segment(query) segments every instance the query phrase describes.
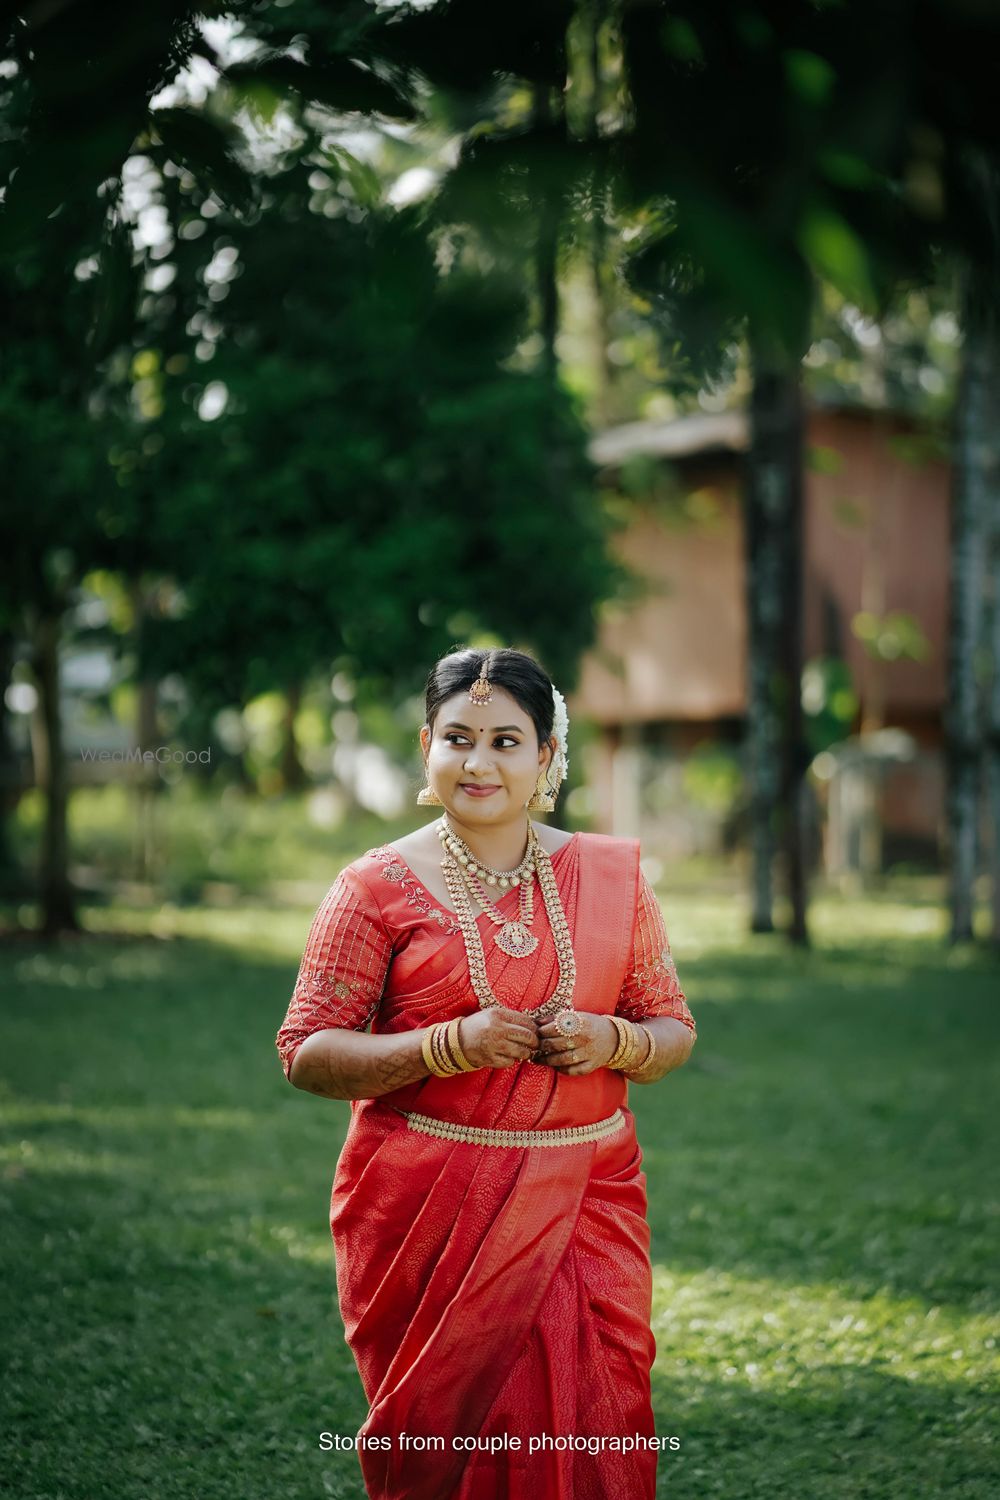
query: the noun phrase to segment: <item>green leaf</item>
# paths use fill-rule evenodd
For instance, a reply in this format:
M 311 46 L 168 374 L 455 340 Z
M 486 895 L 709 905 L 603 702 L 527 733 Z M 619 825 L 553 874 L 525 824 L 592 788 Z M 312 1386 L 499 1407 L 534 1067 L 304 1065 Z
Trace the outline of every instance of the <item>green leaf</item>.
M 202 113 L 180 108 L 153 110 L 150 120 L 171 158 L 188 169 L 197 180 L 210 187 L 233 211 L 246 214 L 254 204 L 254 182 L 237 160 L 232 147 L 238 137 L 235 129 L 225 129 Z
M 320 65 L 306 64 L 288 56 L 276 55 L 259 60 L 234 65 L 226 69 L 224 77 L 237 86 L 264 85 L 280 92 L 294 91 L 303 98 L 340 112 L 378 113 L 396 119 L 412 120 L 418 118 L 415 109 L 392 85 L 351 59 L 333 56 Z
M 89 341 L 94 358 L 100 360 L 118 344 L 124 342 L 128 336 L 134 319 L 138 286 L 138 272 L 133 263 L 133 251 L 130 227 L 121 222 L 115 222 L 107 227 L 99 252 L 99 275 L 97 283 L 97 307 Z
M 827 61 L 814 52 L 798 49 L 789 49 L 784 52 L 784 61 L 786 77 L 790 90 L 807 103 L 818 105 L 826 102 L 833 90 L 836 80 L 836 73 Z
M 824 205 L 816 205 L 806 213 L 798 238 L 799 246 L 804 256 L 846 297 L 863 310 L 874 310 L 876 302 L 870 271 L 868 255 L 864 245 L 843 217 Z

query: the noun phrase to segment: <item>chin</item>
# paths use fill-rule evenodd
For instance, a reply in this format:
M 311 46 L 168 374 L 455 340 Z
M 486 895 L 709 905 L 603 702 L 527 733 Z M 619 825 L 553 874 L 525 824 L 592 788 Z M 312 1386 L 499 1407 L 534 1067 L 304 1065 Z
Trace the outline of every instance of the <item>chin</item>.
M 449 807 L 458 815 L 465 817 L 477 814 L 493 814 L 497 809 L 504 808 L 509 809 L 511 805 L 510 795 L 504 788 L 487 798 L 478 798 L 464 794 L 460 789 L 456 788 L 451 797 Z

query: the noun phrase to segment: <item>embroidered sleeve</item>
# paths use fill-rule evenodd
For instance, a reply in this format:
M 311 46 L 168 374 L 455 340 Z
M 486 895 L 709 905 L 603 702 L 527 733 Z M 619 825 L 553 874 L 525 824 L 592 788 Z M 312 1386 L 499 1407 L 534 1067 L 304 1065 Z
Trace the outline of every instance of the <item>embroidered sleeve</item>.
M 680 1020 L 695 1033 L 696 1027 L 681 987 L 670 949 L 662 913 L 656 897 L 645 875 L 640 874 L 640 888 L 633 942 L 633 953 L 616 1008 L 616 1013 L 636 1023 L 645 1017 L 668 1016 Z
M 391 940 L 379 917 L 377 908 L 353 870 L 342 870 L 313 918 L 287 1014 L 276 1036 L 276 1047 L 287 1078 L 299 1045 L 314 1032 L 330 1028 L 364 1030 L 379 1006 L 392 953 Z

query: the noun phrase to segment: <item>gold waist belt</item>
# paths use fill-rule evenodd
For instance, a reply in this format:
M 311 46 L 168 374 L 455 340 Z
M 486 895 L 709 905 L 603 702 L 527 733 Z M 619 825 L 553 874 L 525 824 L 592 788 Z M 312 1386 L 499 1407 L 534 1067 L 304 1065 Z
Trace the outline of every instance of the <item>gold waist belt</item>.
M 551 1147 L 584 1143 L 610 1135 L 625 1126 L 625 1118 L 619 1108 L 612 1115 L 603 1120 L 580 1126 L 532 1130 L 514 1130 L 473 1126 L 440 1119 L 415 1112 L 399 1111 L 406 1117 L 409 1128 L 440 1138 L 482 1145 L 518 1148 L 546 1146 Z

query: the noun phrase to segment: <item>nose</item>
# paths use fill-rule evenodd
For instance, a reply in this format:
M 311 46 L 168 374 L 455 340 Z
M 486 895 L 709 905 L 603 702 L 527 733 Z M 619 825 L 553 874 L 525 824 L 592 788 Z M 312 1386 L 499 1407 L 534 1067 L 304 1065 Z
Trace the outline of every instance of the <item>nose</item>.
M 481 738 L 477 743 L 470 748 L 463 763 L 463 770 L 471 776 L 481 779 L 491 768 L 493 763 L 486 744 Z

